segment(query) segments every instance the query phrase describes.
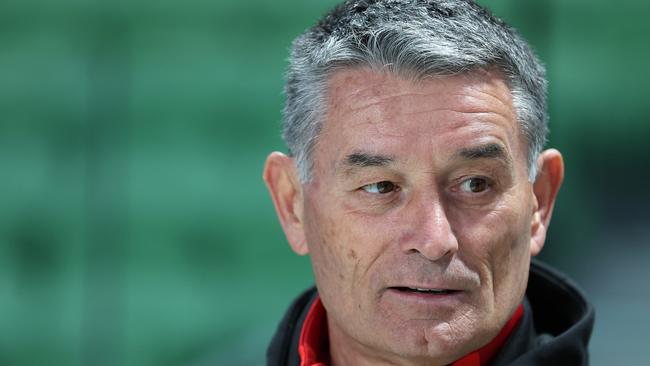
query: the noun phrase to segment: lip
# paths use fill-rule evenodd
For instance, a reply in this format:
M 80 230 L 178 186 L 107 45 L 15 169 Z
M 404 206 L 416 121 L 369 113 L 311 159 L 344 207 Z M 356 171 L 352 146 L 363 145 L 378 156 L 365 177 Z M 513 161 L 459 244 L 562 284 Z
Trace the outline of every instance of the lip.
M 396 286 L 387 288 L 384 294 L 386 295 L 389 300 L 396 301 L 402 304 L 411 304 L 427 306 L 451 306 L 457 304 L 463 300 L 467 293 L 466 291 L 441 287 L 419 286 Z M 429 289 L 442 290 L 445 292 L 432 292 L 414 291 L 408 289 Z

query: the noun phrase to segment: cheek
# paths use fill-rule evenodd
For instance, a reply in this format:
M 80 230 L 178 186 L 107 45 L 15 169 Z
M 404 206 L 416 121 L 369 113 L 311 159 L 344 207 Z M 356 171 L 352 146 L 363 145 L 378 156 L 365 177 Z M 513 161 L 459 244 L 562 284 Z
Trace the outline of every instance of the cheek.
M 326 291 L 330 287 L 336 287 L 336 291 L 343 291 L 347 288 L 347 284 L 353 279 L 353 274 L 361 256 L 360 250 L 353 245 L 360 242 L 355 236 L 351 227 L 336 213 L 329 214 L 322 205 L 319 209 L 310 209 L 306 216 L 310 218 L 306 227 L 306 236 L 313 268 L 317 283 L 322 287 L 321 291 Z
M 519 297 L 522 293 L 525 286 L 527 276 L 528 265 L 530 258 L 529 250 L 530 236 L 529 226 L 524 224 L 523 215 L 515 215 L 508 222 L 507 230 L 502 232 L 489 259 L 491 264 L 491 269 L 494 285 L 494 291 L 497 295 L 497 301 L 502 299 L 506 300 L 510 297 Z
M 380 220 L 376 217 L 348 209 L 344 205 L 334 208 L 321 204 L 315 209 L 310 210 L 309 215 L 312 219 L 306 234 L 314 272 L 318 283 L 320 287 L 333 287 L 338 292 L 360 293 L 373 287 L 368 277 L 372 274 L 372 267 L 377 264 L 378 258 L 390 243 L 395 226 L 388 220 Z
M 314 272 L 318 283 L 325 282 L 337 279 L 344 279 L 345 275 L 342 269 L 340 257 L 340 245 L 339 232 L 336 224 L 329 220 L 316 217 L 316 220 L 311 220 L 310 225 L 307 225 L 306 232 L 306 238 Z
M 462 229 L 458 230 L 460 246 L 460 256 L 479 272 L 482 283 L 487 284 L 495 293 L 513 290 L 518 293 L 520 289 L 513 289 L 513 281 L 521 278 L 522 272 L 528 269 L 530 233 L 530 221 L 523 208 L 516 206 L 501 205 L 494 208 L 491 212 L 479 216 L 467 217 L 463 220 Z

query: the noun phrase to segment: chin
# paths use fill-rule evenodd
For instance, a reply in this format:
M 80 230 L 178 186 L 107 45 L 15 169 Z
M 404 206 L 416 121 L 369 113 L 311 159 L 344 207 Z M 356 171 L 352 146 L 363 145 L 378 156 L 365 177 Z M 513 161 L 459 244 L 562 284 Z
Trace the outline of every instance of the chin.
M 468 327 L 447 322 L 437 322 L 432 324 L 427 320 L 428 324 L 419 324 L 401 327 L 400 331 L 393 333 L 395 336 L 386 349 L 390 349 L 401 358 L 410 359 L 414 365 L 447 365 L 489 342 L 489 335 L 479 331 L 472 327 Z

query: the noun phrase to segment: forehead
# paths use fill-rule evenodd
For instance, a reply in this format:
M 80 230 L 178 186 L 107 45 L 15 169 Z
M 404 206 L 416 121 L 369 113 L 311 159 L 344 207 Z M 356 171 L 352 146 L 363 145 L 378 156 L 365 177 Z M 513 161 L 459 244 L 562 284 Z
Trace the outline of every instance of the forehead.
M 439 92 L 448 93 L 453 91 L 460 92 L 466 92 L 471 89 L 477 92 L 490 92 L 494 96 L 506 102 L 512 102 L 509 88 L 502 73 L 496 69 L 478 69 L 462 73 L 450 75 L 435 75 L 425 76 L 418 79 L 388 71 L 380 70 L 365 66 L 340 68 L 330 76 L 328 81 L 329 101 L 333 103 L 349 102 L 354 104 L 361 99 L 387 95 L 385 88 L 393 88 L 396 94 L 405 89 L 417 91 L 423 94 Z
M 522 146 L 510 91 L 503 77 L 497 71 L 477 71 L 450 76 L 429 77 L 418 80 L 409 79 L 387 72 L 381 72 L 366 67 L 339 69 L 328 80 L 327 111 L 315 153 L 329 160 L 335 160 L 355 149 L 364 151 L 385 150 L 379 152 L 399 155 L 425 145 L 432 153 L 463 148 L 472 143 L 499 142 L 514 156 Z

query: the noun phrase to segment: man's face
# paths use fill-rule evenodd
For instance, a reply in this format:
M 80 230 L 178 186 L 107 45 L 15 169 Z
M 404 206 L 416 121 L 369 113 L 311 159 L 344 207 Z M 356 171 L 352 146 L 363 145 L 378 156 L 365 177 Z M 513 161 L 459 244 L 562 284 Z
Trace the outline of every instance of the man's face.
M 507 321 L 522 300 L 526 286 L 531 252 L 531 224 L 536 203 L 526 164 L 526 145 L 520 133 L 509 89 L 497 72 L 479 72 L 414 81 L 364 68 L 338 70 L 330 79 L 326 118 L 313 155 L 313 180 L 302 187 L 302 218 L 307 248 L 310 254 L 320 296 L 327 311 L 331 341 L 378 358 L 424 360 L 448 363 L 489 342 Z

